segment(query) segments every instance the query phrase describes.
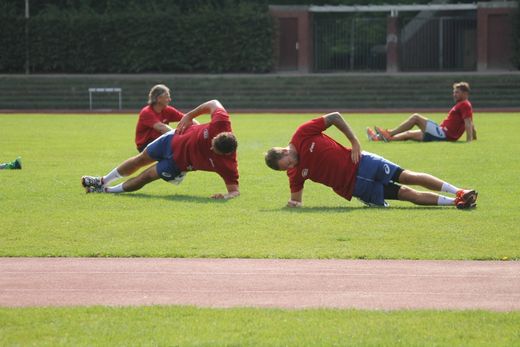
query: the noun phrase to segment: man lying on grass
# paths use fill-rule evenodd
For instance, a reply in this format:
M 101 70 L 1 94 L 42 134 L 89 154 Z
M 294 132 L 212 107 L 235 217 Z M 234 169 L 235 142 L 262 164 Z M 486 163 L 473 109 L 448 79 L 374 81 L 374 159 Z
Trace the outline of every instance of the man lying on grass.
M 266 165 L 275 170 L 287 171 L 291 193 L 287 206 L 292 207 L 301 207 L 304 184 L 307 179 L 329 186 L 339 195 L 350 201 L 353 196 L 358 198 L 367 205 L 384 206 L 388 205 L 385 200 L 398 200 L 409 201 L 418 205 L 450 205 L 462 209 L 476 207 L 477 194 L 475 190 L 460 189 L 431 175 L 403 169 L 397 165 L 377 155 L 367 152 L 362 152 L 357 138 L 350 127 L 337 111 L 314 119 L 303 124 L 299 127 L 286 147 L 273 147 L 265 154 Z M 352 148 L 345 147 L 323 133 L 321 133 L 332 125 L 339 129 L 350 141 Z M 454 198 L 441 195 L 431 192 L 418 191 L 403 185 L 417 185 L 432 190 L 455 194 Z
M 228 190 L 227 194 L 214 194 L 211 198 L 220 199 L 229 199 L 239 195 L 238 170 L 236 155 L 237 141 L 232 131 L 229 115 L 219 101 L 213 100 L 202 104 L 182 117 L 175 129 L 164 134 L 151 143 L 138 155 L 128 159 L 103 177 L 82 176 L 82 184 L 87 193 L 118 193 L 135 191 L 147 184 L 160 178 L 170 183 L 179 184 L 184 178 L 187 171 L 204 170 L 218 173 L 223 179 Z M 153 164 L 138 175 L 114 186 L 108 186 L 113 180 L 130 175 L 139 169 L 150 164 Z M 212 114 L 210 123 L 197 125 L 193 123 L 193 119 L 201 114 Z

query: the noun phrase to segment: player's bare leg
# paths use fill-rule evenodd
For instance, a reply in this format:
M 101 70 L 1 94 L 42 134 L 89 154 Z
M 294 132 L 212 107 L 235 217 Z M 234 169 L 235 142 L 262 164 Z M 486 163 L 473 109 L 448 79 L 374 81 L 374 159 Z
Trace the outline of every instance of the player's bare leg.
M 419 127 L 423 132 L 425 131 L 427 122 L 428 120 L 427 118 L 417 113 L 415 113 L 410 116 L 407 120 L 400 124 L 397 128 L 388 130 L 390 134 L 390 135 L 394 136 L 400 133 L 410 130 L 415 126 Z
M 156 161 L 148 155 L 146 148 L 144 151 L 137 155 L 128 159 L 118 166 L 117 170 L 122 177 L 130 175 L 139 169 Z
M 125 192 L 132 192 L 141 189 L 143 186 L 160 178 L 160 177 L 157 173 L 156 165 L 154 165 L 141 172 L 138 176 L 131 178 L 123 183 L 122 184 L 122 190 Z M 111 188 L 107 188 L 107 192 L 111 192 L 108 190 Z
M 375 129 L 379 135 L 383 137 L 387 141 L 398 141 L 411 140 L 422 141 L 423 138 L 423 134 L 425 131 L 428 119 L 419 114 L 413 114 L 406 120 L 394 129 L 383 129 L 376 126 Z M 411 131 L 416 125 L 420 130 Z
M 403 132 L 391 137 L 391 141 L 404 141 L 409 140 L 418 141 L 422 141 L 424 135 L 423 131 L 419 130 L 411 130 Z
M 87 193 L 94 193 L 111 192 L 116 193 L 124 191 L 121 184 L 116 186 L 107 188 L 107 185 L 113 181 L 132 174 L 139 169 L 156 161 L 148 155 L 146 149 L 141 153 L 128 159 L 111 171 L 106 175 L 101 177 L 97 176 L 83 176 L 81 182 Z
M 445 196 L 429 192 L 419 192 L 407 187 L 402 187 L 400 191 L 403 190 L 403 200 L 410 201 L 417 204 L 424 205 L 456 205 L 457 207 L 462 209 L 475 207 L 478 194 L 475 190 L 469 189 L 461 189 L 452 185 L 449 183 L 429 174 L 415 172 L 408 170 L 404 170 L 399 177 L 399 183 L 407 185 L 416 185 L 426 188 L 430 190 L 450 193 L 456 195 L 456 198 L 445 197 Z
M 432 206 L 439 205 L 439 201 L 440 195 L 432 192 L 421 192 L 405 186 L 402 186 L 399 190 L 398 195 L 398 199 L 402 201 L 408 201 L 413 203 L 417 205 L 423 205 Z M 453 199 L 451 199 L 447 205 L 453 205 Z
M 441 191 L 443 186 L 445 182 L 438 178 L 429 174 L 410 171 L 411 170 L 404 170 L 399 177 L 399 183 L 406 185 L 415 185 L 419 186 L 435 191 Z M 455 188 L 455 191 L 460 190 L 457 188 Z

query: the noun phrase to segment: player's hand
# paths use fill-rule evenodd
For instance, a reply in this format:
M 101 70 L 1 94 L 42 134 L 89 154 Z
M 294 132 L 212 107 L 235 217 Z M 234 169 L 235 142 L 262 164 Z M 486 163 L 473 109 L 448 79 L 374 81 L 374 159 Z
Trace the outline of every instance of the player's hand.
M 227 194 L 223 194 L 219 193 L 212 195 L 211 198 L 216 199 L 223 199 L 227 200 L 231 199 L 240 195 L 239 191 L 232 191 Z
M 290 200 L 287 203 L 287 207 L 294 208 L 298 208 L 302 206 L 302 203 L 300 201 Z
M 184 115 L 180 121 L 178 123 L 176 129 L 176 133 L 177 133 L 181 134 L 185 132 L 186 129 L 190 127 L 193 123 L 193 122 L 190 116 Z
M 356 164 L 360 161 L 361 155 L 361 147 L 359 143 L 359 141 L 354 141 L 352 144 L 351 154 L 351 158 L 354 164 Z

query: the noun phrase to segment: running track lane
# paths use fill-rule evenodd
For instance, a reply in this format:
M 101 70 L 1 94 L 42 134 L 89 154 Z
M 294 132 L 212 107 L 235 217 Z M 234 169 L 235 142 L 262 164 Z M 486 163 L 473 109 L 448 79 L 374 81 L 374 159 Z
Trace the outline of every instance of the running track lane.
M 207 307 L 349 308 L 390 310 L 401 309 L 481 309 L 497 311 L 520 310 L 520 262 L 474 261 L 352 260 L 187 259 L 117 258 L 0 258 L 0 306 L 9 307 L 34 306 L 68 306 L 105 305 L 116 306 L 139 305 L 193 305 Z

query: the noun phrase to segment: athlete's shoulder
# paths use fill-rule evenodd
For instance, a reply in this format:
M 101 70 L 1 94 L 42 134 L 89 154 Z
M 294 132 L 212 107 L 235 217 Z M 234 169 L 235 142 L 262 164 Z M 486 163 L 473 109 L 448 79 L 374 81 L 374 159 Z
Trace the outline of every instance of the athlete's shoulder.
M 153 113 L 153 112 L 150 105 L 148 105 L 144 106 L 140 111 L 139 114 L 141 115 L 146 114 Z

